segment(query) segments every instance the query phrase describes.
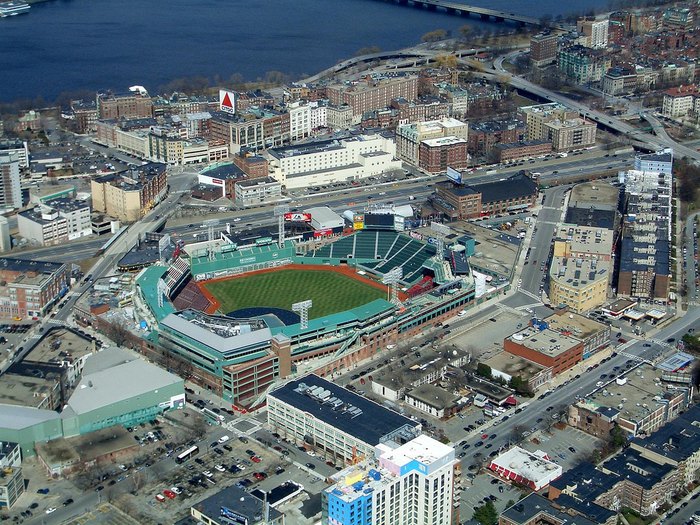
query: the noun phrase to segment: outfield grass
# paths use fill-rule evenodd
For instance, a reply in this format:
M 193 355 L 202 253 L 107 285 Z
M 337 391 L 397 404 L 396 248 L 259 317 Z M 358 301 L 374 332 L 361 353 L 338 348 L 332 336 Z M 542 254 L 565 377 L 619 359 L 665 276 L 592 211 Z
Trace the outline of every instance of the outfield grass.
M 313 319 L 357 307 L 379 298 L 386 298 L 386 291 L 371 286 L 348 276 L 331 271 L 297 270 L 282 270 L 274 272 L 264 273 L 215 282 L 205 283 L 204 287 L 220 302 L 220 312 L 228 313 L 242 308 L 259 307 L 272 307 L 290 310 L 292 303 L 312 299 L 313 305 L 309 312 L 309 318 Z

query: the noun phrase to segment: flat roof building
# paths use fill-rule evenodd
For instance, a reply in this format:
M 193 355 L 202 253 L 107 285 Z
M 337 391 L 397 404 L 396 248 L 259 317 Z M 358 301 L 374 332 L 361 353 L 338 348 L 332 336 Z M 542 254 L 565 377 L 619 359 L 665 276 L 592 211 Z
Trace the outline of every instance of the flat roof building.
M 0 318 L 11 319 L 16 317 L 23 318 L 37 318 L 44 317 L 55 303 L 69 291 L 70 281 L 70 273 L 69 268 L 66 264 L 55 262 L 29 260 L 14 258 L 1 258 L 0 263 L 0 313 Z
M 251 525 L 284 525 L 284 515 L 273 508 L 266 508 L 264 502 L 255 496 L 242 489 L 235 486 L 231 486 L 193 505 L 190 509 L 190 515 L 200 523 L 206 523 L 210 525 L 230 525 L 234 524 Z
M 514 354 L 552 369 L 552 375 L 556 375 L 565 371 L 582 360 L 583 350 L 583 341 L 570 335 L 546 328 L 541 325 L 536 326 L 529 326 L 505 338 L 503 347 L 505 351 Z
M 649 435 L 666 423 L 674 419 L 687 408 L 690 400 L 690 392 L 687 387 L 664 382 L 662 378 L 664 371 L 647 364 L 643 364 L 629 371 L 624 375 L 602 385 L 589 396 L 569 407 L 569 425 L 596 436 L 607 435 L 615 423 L 632 436 Z
M 311 374 L 285 384 L 267 395 L 268 423 L 274 430 L 291 441 L 311 447 L 329 459 L 349 463 L 356 460 L 360 456 L 371 457 L 375 446 L 384 441 L 403 436 L 405 440 L 411 439 L 420 432 L 420 424 L 374 402 L 315 375 Z
M 562 467 L 549 459 L 544 451 L 531 452 L 516 446 L 492 459 L 488 467 L 492 471 L 499 476 L 511 481 L 527 486 L 536 491 L 545 487 L 562 475 Z

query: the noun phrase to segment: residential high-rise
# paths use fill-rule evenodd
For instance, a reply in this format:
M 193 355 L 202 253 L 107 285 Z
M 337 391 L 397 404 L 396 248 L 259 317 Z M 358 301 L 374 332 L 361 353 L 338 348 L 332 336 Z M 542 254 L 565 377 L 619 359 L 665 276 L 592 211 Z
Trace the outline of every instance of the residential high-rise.
M 577 21 L 577 29 L 579 33 L 585 36 L 585 46 L 593 48 L 606 48 L 608 44 L 608 39 L 609 21 L 607 18 L 598 20 L 584 18 Z
M 14 209 L 21 208 L 22 204 L 22 198 L 20 182 L 20 162 L 19 155 L 13 153 L 7 154 L 0 152 L 0 208 L 9 208 Z
M 550 64 L 556 63 L 558 35 L 552 33 L 546 32 L 533 35 L 530 40 L 530 60 L 533 66 L 539 67 Z
M 392 447 L 388 442 L 377 445 L 374 459 L 351 466 L 331 477 L 336 483 L 322 492 L 322 524 L 327 525 L 344 525 L 348 524 L 367 525 L 376 523 L 404 525 L 449 525 L 457 520 L 457 510 L 459 506 L 459 496 L 455 491 L 455 467 L 458 463 L 455 459 L 454 449 L 425 435 L 421 435 L 399 447 Z

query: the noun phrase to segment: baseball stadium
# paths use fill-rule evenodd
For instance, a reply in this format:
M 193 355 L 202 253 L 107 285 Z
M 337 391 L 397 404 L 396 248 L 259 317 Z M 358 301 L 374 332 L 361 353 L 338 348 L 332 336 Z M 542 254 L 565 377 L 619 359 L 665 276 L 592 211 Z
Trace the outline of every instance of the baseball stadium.
M 339 215 L 335 228 L 319 227 L 320 235 L 286 237 L 282 220 L 278 236 L 238 238 L 223 231 L 209 234 L 207 241 L 179 245 L 169 259 L 140 271 L 135 281 L 135 312 L 149 344 L 176 360 L 185 378 L 224 397 L 237 409 L 249 410 L 264 403 L 266 391 L 275 381 L 311 371 L 327 376 L 384 350 L 404 336 L 413 335 L 474 303 L 474 280 L 462 245 L 456 242 L 447 247 L 444 239 L 395 230 L 393 219 L 352 221 L 349 228 Z

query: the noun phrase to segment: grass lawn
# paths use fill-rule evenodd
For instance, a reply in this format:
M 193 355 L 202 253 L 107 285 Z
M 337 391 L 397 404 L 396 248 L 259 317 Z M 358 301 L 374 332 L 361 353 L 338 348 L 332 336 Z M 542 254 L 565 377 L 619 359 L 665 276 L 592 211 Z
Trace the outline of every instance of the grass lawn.
M 309 312 L 309 318 L 316 318 L 363 305 L 373 300 L 386 297 L 386 291 L 368 285 L 345 275 L 331 271 L 297 270 L 281 270 L 276 272 L 264 273 L 204 284 L 205 288 L 220 302 L 220 311 L 227 313 L 243 308 L 258 307 L 272 307 L 290 310 L 293 303 L 310 299 L 314 302 Z

